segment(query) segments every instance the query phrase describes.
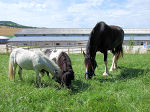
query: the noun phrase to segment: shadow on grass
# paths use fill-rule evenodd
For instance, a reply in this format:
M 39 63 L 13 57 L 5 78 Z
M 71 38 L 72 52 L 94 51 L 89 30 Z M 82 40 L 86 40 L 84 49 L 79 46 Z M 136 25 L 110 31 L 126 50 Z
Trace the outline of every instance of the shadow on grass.
M 71 90 L 70 92 L 71 96 L 72 94 L 76 94 L 80 92 L 86 91 L 90 85 L 91 84 L 84 83 L 83 81 L 79 80 L 76 80 L 72 81 L 71 87 L 70 90 Z M 51 87 L 53 87 L 57 89 L 57 90 L 61 90 L 63 88 L 68 89 L 64 86 L 59 84 L 60 83 L 54 82 L 50 82 L 48 83 L 42 82 L 42 88 Z
M 83 81 L 79 80 L 74 80 L 72 84 L 71 91 L 72 89 L 71 94 L 75 94 L 81 92 L 82 90 L 82 92 L 87 90 L 90 85 L 91 84 L 84 83 Z
M 46 79 L 44 80 L 42 80 L 41 83 L 42 87 L 40 88 L 54 87 L 59 90 L 62 88 L 60 84 L 51 79 L 50 80 Z M 34 78 L 32 79 L 30 78 L 26 79 L 28 78 L 24 79 L 21 81 L 19 78 L 17 81 L 18 84 L 19 82 L 23 84 L 21 85 L 26 85 L 36 87 L 34 88 L 39 88 L 37 84 L 35 79 Z
M 83 81 L 79 80 L 74 80 L 72 84 L 71 90 L 71 94 L 75 94 L 81 92 L 82 90 L 82 92 L 87 90 L 90 85 L 91 84 L 84 83 Z
M 107 78 L 101 79 L 95 79 L 98 80 L 102 83 L 105 82 L 111 82 L 120 81 L 124 80 L 125 81 L 129 79 L 135 78 L 140 76 L 144 76 L 146 73 L 150 72 L 150 69 L 142 69 L 130 68 L 121 66 L 118 68 L 122 70 L 121 71 L 120 75 L 116 76 L 116 77 L 112 75 L 109 76 L 112 76 Z
M 143 76 L 149 72 L 150 72 L 150 69 L 142 69 L 130 68 L 121 66 L 120 68 L 121 70 L 121 74 L 119 76 L 118 75 L 116 79 L 118 80 L 122 80 L 135 78 L 141 76 Z
M 91 84 L 88 84 L 80 80 L 73 80 L 71 86 L 70 91 L 71 89 L 70 93 L 71 92 L 70 94 L 74 94 L 78 93 L 82 91 L 82 92 L 87 90 L 90 85 Z M 41 82 L 42 86 L 42 88 L 53 87 L 57 89 L 55 90 L 61 90 L 63 88 L 68 89 L 66 87 L 61 85 L 57 82 L 51 79 L 48 81 L 43 81 Z M 26 83 L 28 85 L 32 85 L 38 88 L 38 87 L 34 79 L 31 79 L 27 81 L 23 81 L 23 83 Z

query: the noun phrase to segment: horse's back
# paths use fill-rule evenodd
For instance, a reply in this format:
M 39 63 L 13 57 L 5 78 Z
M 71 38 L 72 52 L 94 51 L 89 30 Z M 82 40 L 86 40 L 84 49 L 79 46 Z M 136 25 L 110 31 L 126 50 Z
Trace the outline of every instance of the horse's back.
M 60 55 L 63 51 L 61 50 L 56 50 L 52 51 L 49 57 L 49 59 L 54 60 L 56 62 L 58 59 Z
M 47 56 L 48 57 L 49 57 L 53 50 L 51 49 L 46 49 L 41 51 Z
M 102 52 L 106 50 L 111 50 L 115 48 L 119 45 L 122 45 L 124 37 L 124 32 L 122 28 L 118 26 L 111 25 L 107 25 L 107 24 L 103 22 L 100 22 L 96 24 L 92 31 L 89 39 L 91 40 L 89 42 L 93 43 L 90 45 L 97 46 L 97 50 Z
M 116 36 L 120 36 L 120 37 L 123 41 L 124 37 L 124 32 L 122 28 L 118 26 L 110 25 L 110 27 L 112 30 L 112 31 L 116 33 Z
M 36 57 L 36 54 L 34 52 L 27 50 L 22 49 L 20 48 L 16 48 L 18 49 L 14 49 L 11 54 L 12 54 L 10 57 L 13 55 L 13 57 L 16 61 L 17 64 L 22 68 L 29 70 L 33 70 L 33 65 L 34 67 L 33 62 L 34 57 Z
M 102 24 L 101 27 L 102 25 L 101 31 L 102 29 L 102 35 L 100 35 L 101 37 L 99 38 L 105 38 L 103 39 L 109 38 L 107 39 L 112 40 L 112 42 L 116 40 L 120 40 L 120 41 L 124 39 L 124 32 L 122 28 L 118 26 L 112 25 L 108 25 L 105 23 L 100 23 Z

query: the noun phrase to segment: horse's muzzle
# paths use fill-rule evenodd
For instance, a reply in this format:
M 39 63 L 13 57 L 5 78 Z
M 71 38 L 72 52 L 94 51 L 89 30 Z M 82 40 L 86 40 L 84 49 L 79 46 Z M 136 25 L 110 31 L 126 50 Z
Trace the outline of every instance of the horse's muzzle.
M 69 85 L 65 87 L 68 89 L 71 89 L 71 85 Z
M 85 72 L 85 79 L 91 79 L 93 75 L 95 75 L 92 71 L 91 73 L 89 72 Z
M 89 75 L 88 77 L 88 74 L 85 74 L 85 79 L 88 79 Z

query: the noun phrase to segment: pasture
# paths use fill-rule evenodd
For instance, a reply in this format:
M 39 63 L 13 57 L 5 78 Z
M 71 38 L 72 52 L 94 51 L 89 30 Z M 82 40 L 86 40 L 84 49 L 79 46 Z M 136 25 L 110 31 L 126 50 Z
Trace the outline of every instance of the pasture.
M 18 74 L 16 74 L 16 80 L 15 82 L 8 80 L 8 63 L 9 55 L 5 54 L 0 54 L 0 111 L 5 112 L 11 111 L 14 112 L 22 112 L 26 111 L 30 112 L 32 111 L 61 112 L 120 112 L 146 112 L 150 111 L 150 54 L 125 54 L 123 58 L 120 58 L 118 63 L 119 69 L 111 73 L 110 72 L 110 76 L 106 77 L 102 75 L 104 71 L 104 67 L 103 56 L 102 54 L 97 54 L 96 59 L 98 64 L 98 68 L 96 68 L 96 76 L 91 79 L 93 80 L 85 80 L 84 76 L 85 70 L 83 63 L 83 54 L 70 54 L 70 56 L 75 74 L 75 79 L 72 84 L 72 86 L 70 90 L 60 86 L 59 84 L 52 80 L 48 80 L 48 78 L 46 75 L 42 77 L 43 88 L 36 88 L 35 77 L 35 72 L 31 71 L 23 70 L 23 77 L 24 81 L 20 82 Z M 108 67 L 110 68 L 112 60 L 112 56 L 110 53 L 108 56 Z

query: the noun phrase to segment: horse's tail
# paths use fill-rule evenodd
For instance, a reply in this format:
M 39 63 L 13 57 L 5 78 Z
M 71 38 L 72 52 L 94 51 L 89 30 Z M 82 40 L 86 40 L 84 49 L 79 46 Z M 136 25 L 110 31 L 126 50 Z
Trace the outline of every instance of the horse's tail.
M 116 49 L 117 55 L 117 59 L 118 61 L 119 57 L 123 57 L 123 45 L 122 47 L 124 38 L 124 32 L 122 28 L 120 28 L 121 35 L 122 41 L 118 47 Z
M 14 79 L 14 73 L 13 66 L 13 62 L 11 61 L 13 61 L 11 57 L 9 59 L 9 75 L 8 76 L 11 80 Z
M 121 57 L 123 57 L 123 49 L 122 44 L 116 48 L 116 52 L 117 54 L 116 57 L 117 55 L 117 60 Z

